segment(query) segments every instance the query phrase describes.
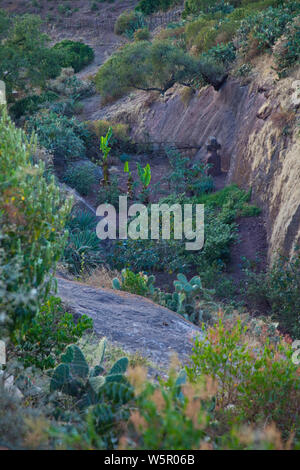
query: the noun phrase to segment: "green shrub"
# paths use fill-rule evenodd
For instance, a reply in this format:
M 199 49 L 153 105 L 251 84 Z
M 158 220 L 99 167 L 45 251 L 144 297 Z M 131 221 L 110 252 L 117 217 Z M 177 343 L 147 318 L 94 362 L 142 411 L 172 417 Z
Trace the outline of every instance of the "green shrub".
M 217 54 L 219 49 L 225 52 L 226 48 L 230 48 L 226 53 L 232 55 L 233 49 L 231 43 L 239 27 L 241 22 L 241 18 L 233 13 L 232 13 L 224 17 L 218 17 L 215 15 L 204 15 L 191 22 L 187 22 L 185 27 L 186 35 L 186 41 L 189 48 L 194 48 L 198 54 L 205 53 L 209 53 L 209 50 L 216 50 Z M 227 43 L 230 43 L 227 47 Z
M 15 128 L 4 108 L 0 118 L 0 208 L 1 230 L 0 245 L 1 269 L 0 283 L 1 287 L 0 306 L 0 316 L 4 313 L 9 321 L 7 326 L 12 339 L 20 338 L 29 326 L 40 306 L 46 299 L 51 287 L 56 264 L 59 259 L 65 243 L 64 225 L 70 209 L 70 201 L 63 202 L 59 189 L 55 184 L 53 178 L 47 183 L 44 174 L 44 168 L 42 164 L 32 166 L 31 155 L 34 151 L 33 143 L 29 143 L 24 131 Z
M 239 188 L 236 184 L 226 186 L 224 189 L 208 194 L 203 194 L 196 198 L 199 204 L 204 204 L 212 208 L 220 208 L 229 215 L 227 211 L 229 210 L 232 211 L 232 217 L 229 217 L 231 221 L 235 219 L 240 217 L 255 216 L 259 215 L 261 211 L 258 207 L 250 204 L 251 196 L 251 189 L 247 192 Z
M 136 30 L 134 34 L 134 40 L 136 41 L 140 41 L 149 40 L 150 38 L 150 32 L 148 28 L 141 28 L 137 30 Z
M 70 160 L 84 157 L 86 151 L 85 144 L 85 140 L 89 137 L 89 133 L 85 125 L 74 118 L 69 118 L 65 116 L 60 116 L 54 112 L 45 110 L 31 117 L 26 123 L 26 128 L 28 132 L 34 131 L 38 138 L 39 143 L 53 153 L 54 157 L 58 160 Z
M 98 204 L 102 204 L 106 203 L 114 205 L 116 207 L 118 207 L 119 201 L 119 196 L 122 194 L 119 188 L 119 181 L 117 175 L 113 175 L 110 179 L 110 183 L 108 186 L 104 187 L 105 186 L 100 186 L 100 188 L 98 192 L 98 196 L 97 198 Z
M 236 238 L 236 229 L 235 224 L 222 221 L 216 212 L 207 208 L 205 213 L 206 221 L 206 238 L 204 246 L 201 251 L 187 252 L 185 248 L 185 240 L 175 240 L 173 233 L 173 223 L 171 220 L 171 239 L 155 241 L 153 240 L 135 240 L 129 239 L 125 241 L 119 240 L 113 244 L 111 250 L 107 256 L 107 261 L 111 266 L 120 270 L 124 268 L 129 268 L 136 272 L 142 271 L 147 272 L 160 271 L 165 271 L 170 273 L 177 272 L 188 272 L 200 266 L 203 267 L 215 261 L 224 262 L 228 261 L 230 252 L 230 246 Z M 166 199 L 160 202 L 170 202 Z
M 216 261 L 221 267 L 229 260 L 231 244 L 236 240 L 237 232 L 236 219 L 245 216 L 256 216 L 260 213 L 260 209 L 249 204 L 251 196 L 251 191 L 247 192 L 242 191 L 235 185 L 231 185 L 218 192 L 189 197 L 184 194 L 173 194 L 160 200 L 159 203 L 176 204 L 185 204 L 190 203 L 205 204 L 205 224 L 206 236 L 203 249 L 192 253 L 185 250 L 185 242 L 173 239 L 173 222 L 171 218 L 171 239 L 155 241 L 151 240 L 134 240 L 118 241 L 113 244 L 107 259 L 111 266 L 118 269 L 129 268 L 135 272 L 143 271 L 148 272 L 158 271 L 175 272 L 189 272 L 189 270 L 201 268 L 202 272 Z
M 230 42 L 226 44 L 219 44 L 216 46 L 210 49 L 206 52 L 202 54 L 202 57 L 206 58 L 211 61 L 214 61 L 218 63 L 222 63 L 225 67 L 228 67 L 231 63 L 235 61 L 236 57 L 236 50 L 234 44 Z
M 132 381 L 137 383 L 138 387 L 141 391 L 137 398 L 136 409 L 132 412 L 125 439 L 127 449 L 179 450 L 188 449 L 199 449 L 207 436 L 207 430 L 210 420 L 207 411 L 212 405 L 213 395 L 203 393 L 203 397 L 199 393 L 200 386 L 196 392 L 196 387 L 186 383 L 186 376 L 184 372 L 178 375 L 173 370 L 165 381 L 160 379 L 158 384 L 148 382 L 144 384 L 140 384 L 140 379 L 133 374 Z M 183 464 L 187 461 L 182 459 Z
M 82 80 L 77 77 L 74 73 L 74 69 L 71 67 L 62 69 L 61 73 L 56 79 L 50 80 L 47 84 L 47 88 L 52 91 L 60 95 L 66 96 L 68 99 L 78 100 L 91 95 L 94 91 L 93 83 L 89 80 Z
M 127 10 L 122 13 L 118 18 L 115 24 L 115 34 L 121 35 L 124 34 L 129 37 L 132 38 L 136 30 L 142 29 L 145 25 L 143 16 L 140 12 L 131 10 Z
M 9 110 L 12 115 L 16 120 L 23 116 L 28 114 L 32 115 L 38 111 L 40 107 L 45 106 L 50 103 L 58 99 L 58 95 L 50 91 L 37 95 L 31 95 L 19 100 L 12 105 Z
M 191 359 L 191 364 L 186 368 L 188 376 L 191 381 L 196 381 L 199 376 L 208 376 L 217 381 L 218 389 L 216 396 L 216 407 L 225 417 L 225 422 L 242 422 L 255 423 L 263 426 L 266 420 L 275 423 L 278 427 L 287 437 L 292 430 L 299 430 L 299 420 L 300 380 L 297 370 L 298 366 L 292 362 L 291 358 L 293 351 L 289 344 L 278 337 L 274 343 L 264 337 L 261 344 L 255 344 L 251 346 L 248 342 L 247 329 L 239 319 L 231 325 L 226 325 L 221 318 L 219 323 L 205 332 L 205 338 L 200 338 L 196 340 Z
M 266 301 L 269 305 L 274 318 L 278 321 L 282 329 L 287 332 L 296 339 L 299 339 L 300 328 L 300 251 L 298 250 L 291 260 L 281 255 L 274 262 L 270 269 L 265 273 L 258 274 L 249 266 L 245 268 L 246 278 L 245 294 L 251 299 L 257 301 Z
M 1 376 L 0 379 L 0 446 L 12 448 L 20 448 L 21 445 L 26 433 L 25 418 L 29 418 L 29 410 L 24 410 L 19 398 L 14 395 L 8 387 L 4 384 L 4 380 Z
M 166 182 L 168 182 L 169 188 L 171 191 L 179 193 L 190 193 L 197 196 L 204 193 L 208 193 L 212 191 L 214 187 L 213 178 L 207 175 L 207 167 L 202 162 L 198 163 L 194 163 L 191 167 L 190 159 L 183 156 L 176 148 L 166 148 L 166 153 L 172 170 L 165 178 Z
M 45 304 L 41 306 L 39 312 L 33 320 L 31 327 L 27 330 L 22 340 L 18 345 L 15 352 L 19 360 L 23 363 L 25 367 L 29 367 L 33 365 L 41 369 L 48 369 L 53 368 L 57 365 L 59 357 L 65 349 L 67 345 L 74 343 L 80 338 L 86 330 L 92 329 L 93 321 L 83 314 L 75 324 L 72 314 L 65 312 L 60 299 L 54 297 L 50 297 Z
M 95 166 L 88 161 L 86 162 L 82 162 L 79 166 L 79 164 L 69 166 L 64 176 L 64 181 L 73 188 L 77 190 L 83 197 L 89 194 L 92 188 L 97 182 L 95 171 Z
M 91 63 L 94 59 L 94 53 L 93 49 L 89 46 L 81 42 L 73 41 L 66 39 L 54 45 L 53 50 L 58 53 L 59 61 L 60 66 L 65 68 L 68 67 L 72 67 L 76 73 L 78 72 Z

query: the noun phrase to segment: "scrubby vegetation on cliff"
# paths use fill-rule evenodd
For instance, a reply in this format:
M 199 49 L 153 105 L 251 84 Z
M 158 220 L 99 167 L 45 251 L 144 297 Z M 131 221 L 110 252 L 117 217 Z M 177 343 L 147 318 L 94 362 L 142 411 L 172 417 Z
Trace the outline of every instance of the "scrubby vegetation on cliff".
M 270 55 L 277 81 L 295 72 L 299 64 L 299 1 L 204 0 L 141 0 L 125 12 L 119 2 L 111 2 L 120 14 L 110 34 L 125 43 L 93 72 L 98 51 L 81 40 L 50 38 L 44 32 L 45 24 L 34 14 L 13 15 L 0 9 L 0 78 L 6 85 L 7 103 L 0 106 L 0 340 L 6 343 L 7 364 L 0 367 L 0 447 L 16 449 L 183 450 L 192 449 L 300 449 L 300 385 L 298 340 L 300 333 L 300 262 L 298 247 L 287 257 L 278 252 L 271 263 L 243 259 L 232 276 L 232 250 L 238 246 L 240 223 L 262 217 L 261 210 L 252 200 L 251 188 L 242 189 L 236 184 L 225 185 L 224 175 L 214 175 L 212 164 L 195 160 L 192 145 L 179 149 L 176 141 L 164 143 L 132 139 L 131 123 L 111 119 L 109 104 L 120 99 L 119 105 L 138 93 L 149 92 L 145 107 L 179 92 L 186 111 L 198 92 L 213 85 L 212 93 L 220 93 L 228 76 L 249 84 L 256 59 L 262 54 Z M 118 300 L 129 294 L 139 304 L 144 296 L 153 308 L 167 307 L 169 314 L 194 328 L 193 350 L 188 360 L 174 357 L 169 371 L 157 364 L 149 364 L 145 350 L 134 356 L 93 335 L 93 320 L 69 308 L 57 296 L 55 277 L 58 269 L 60 275 L 76 281 L 79 291 L 87 284 L 108 288 Z M 165 239 L 98 240 L 94 210 L 99 203 L 113 204 L 118 214 L 119 196 L 126 196 L 133 202 L 145 204 L 149 221 L 151 203 L 182 207 L 186 204 L 205 204 L 205 239 L 202 249 L 187 252 L 184 241 L 176 239 L 176 218 L 170 217 L 171 235 Z M 295 136 L 300 114 L 296 105 L 293 110 L 277 110 L 270 120 L 284 146 Z M 177 22 L 151 29 L 149 15 L 183 7 L 181 17 Z M 96 121 L 82 113 L 95 97 L 102 111 Z M 72 16 L 72 8 L 60 5 L 61 15 Z M 93 2 L 91 10 L 97 12 L 105 2 Z M 119 314 L 116 330 L 125 328 Z M 265 120 L 265 109 L 256 117 Z M 149 366 L 154 378 L 149 378 L 147 370 Z

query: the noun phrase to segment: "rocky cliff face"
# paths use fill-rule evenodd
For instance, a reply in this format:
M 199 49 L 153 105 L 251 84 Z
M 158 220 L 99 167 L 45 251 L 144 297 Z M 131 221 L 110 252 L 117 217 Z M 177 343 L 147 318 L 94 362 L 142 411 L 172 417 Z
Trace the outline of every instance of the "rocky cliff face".
M 182 98 L 182 90 L 178 88 L 169 91 L 163 99 L 141 93 L 127 98 L 94 114 L 93 119 L 103 118 L 126 122 L 131 125 L 133 138 L 142 141 L 169 142 L 174 141 L 203 147 L 192 158 L 202 159 L 206 153 L 205 144 L 210 136 L 216 136 L 222 147 L 222 168 L 227 172 L 227 183 L 234 182 L 245 188 L 253 188 L 253 198 L 264 210 L 269 244 L 269 259 L 280 249 L 286 254 L 291 254 L 296 244 L 300 239 L 300 143 L 298 123 L 300 101 L 298 95 L 300 87 L 300 70 L 294 71 L 293 76 L 278 81 L 275 73 L 262 59 L 248 84 L 243 84 L 239 81 L 230 79 L 218 93 L 211 87 L 204 88 L 191 98 L 187 105 Z

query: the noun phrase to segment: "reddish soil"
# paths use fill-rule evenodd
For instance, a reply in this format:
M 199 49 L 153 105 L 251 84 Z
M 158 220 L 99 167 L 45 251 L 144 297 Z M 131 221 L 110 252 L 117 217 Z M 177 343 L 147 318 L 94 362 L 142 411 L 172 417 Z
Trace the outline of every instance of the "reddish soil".
M 238 242 L 233 245 L 231 251 L 231 261 L 228 267 L 228 273 L 238 282 L 243 276 L 241 269 L 243 264 L 243 258 L 244 258 L 255 263 L 259 271 L 264 270 L 267 265 L 267 259 L 266 255 L 267 251 L 267 244 L 266 231 L 264 217 L 261 215 L 257 217 L 245 217 L 238 220 L 237 222 L 239 226 L 238 233 Z

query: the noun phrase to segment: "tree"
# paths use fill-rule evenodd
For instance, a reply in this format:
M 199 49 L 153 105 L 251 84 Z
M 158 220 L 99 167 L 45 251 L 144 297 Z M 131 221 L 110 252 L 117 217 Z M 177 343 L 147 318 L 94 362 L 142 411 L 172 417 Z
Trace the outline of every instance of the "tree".
M 226 76 L 223 69 L 218 66 L 205 62 L 200 61 L 174 45 L 168 41 L 160 41 L 158 40 L 151 43 L 147 41 L 142 41 L 127 45 L 111 57 L 99 70 L 96 77 L 96 85 L 98 90 L 105 100 L 118 98 L 133 89 L 148 91 L 157 91 L 163 94 L 176 83 L 192 87 L 195 79 L 201 78 L 215 87 L 218 90 L 226 78 Z
M 27 87 L 38 86 L 43 86 L 46 80 L 50 78 L 54 78 L 59 74 L 61 69 L 58 59 L 58 52 L 48 47 L 49 37 L 41 31 L 42 20 L 37 16 L 27 14 L 7 23 L 4 15 L 0 15 L 0 38 L 1 36 L 1 31 L 5 30 L 7 39 L 3 39 L 0 50 L 0 79 L 6 82 L 7 88 L 9 93 L 15 88 L 23 89 Z

